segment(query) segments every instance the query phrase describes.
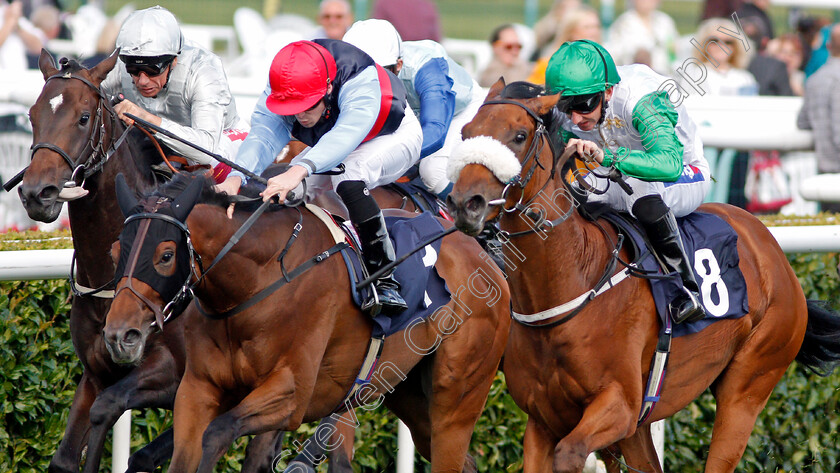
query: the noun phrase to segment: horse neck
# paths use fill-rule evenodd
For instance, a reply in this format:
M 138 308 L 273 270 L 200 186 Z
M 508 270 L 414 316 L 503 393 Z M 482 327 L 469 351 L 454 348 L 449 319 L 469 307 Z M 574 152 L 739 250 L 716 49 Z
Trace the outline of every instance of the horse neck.
M 148 160 L 139 153 L 135 136 L 129 135 L 125 141 L 114 153 L 104 165 L 101 170 L 87 179 L 84 186 L 90 192 L 87 196 L 67 203 L 74 248 L 76 252 L 78 279 L 81 284 L 99 286 L 113 279 L 113 267 L 108 260 L 108 252 L 113 242 L 118 239 L 124 218 L 116 200 L 115 181 L 116 176 L 121 173 L 126 177 L 126 181 L 130 188 L 141 194 L 155 185 Z M 111 130 L 115 139 L 119 138 L 124 129 L 119 125 L 116 130 Z
M 593 287 L 601 276 L 611 254 L 612 248 L 599 228 L 583 218 L 576 209 L 576 203 L 558 175 L 543 187 L 527 188 L 523 202 L 529 202 L 528 209 L 534 212 L 542 211 L 546 220 L 557 220 L 568 214 L 567 218 L 553 227 L 534 231 L 533 220 L 521 212 L 505 213 L 500 220 L 501 229 L 510 233 L 530 232 L 524 235 L 513 237 L 503 245 L 509 269 L 516 268 L 508 272 L 514 311 L 528 314 L 542 311 L 569 301 Z M 549 171 L 538 171 L 532 180 L 541 183 L 548 179 Z
M 205 308 L 218 313 L 228 310 L 244 302 L 258 290 L 283 277 L 276 263 L 278 252 L 288 241 L 293 228 L 299 221 L 299 212 L 290 209 L 275 211 L 266 211 L 219 262 L 213 269 L 206 273 L 203 282 L 195 287 L 195 294 Z M 191 240 L 205 270 L 244 222 L 247 216 L 237 216 L 233 219 L 227 219 L 225 209 L 213 205 L 197 204 L 187 220 Z M 289 251 L 285 264 L 288 271 L 293 270 L 302 259 L 296 256 L 303 254 L 304 258 L 312 257 L 331 246 L 330 236 L 324 225 L 307 211 L 302 211 L 304 219 L 302 230 Z

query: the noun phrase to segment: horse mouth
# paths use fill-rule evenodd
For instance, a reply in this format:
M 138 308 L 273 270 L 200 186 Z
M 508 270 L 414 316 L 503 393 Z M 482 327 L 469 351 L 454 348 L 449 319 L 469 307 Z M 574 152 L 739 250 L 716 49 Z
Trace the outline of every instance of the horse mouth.
M 31 219 L 45 223 L 49 223 L 54 221 L 58 218 L 62 208 L 63 201 L 58 198 L 60 193 L 57 187 L 53 186 L 48 186 L 39 190 L 34 190 L 27 186 L 21 185 L 18 190 L 19 197 L 24 208 Z

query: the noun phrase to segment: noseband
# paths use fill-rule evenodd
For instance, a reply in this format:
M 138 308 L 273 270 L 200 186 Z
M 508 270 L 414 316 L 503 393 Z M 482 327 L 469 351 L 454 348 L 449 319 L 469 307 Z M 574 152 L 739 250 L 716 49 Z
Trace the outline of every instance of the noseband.
M 85 78 L 67 71 L 47 78 L 46 82 L 55 79 L 74 79 L 79 80 L 97 93 L 99 104 L 96 109 L 96 113 L 87 144 L 76 160 L 72 159 L 67 152 L 55 144 L 44 142 L 33 144 L 30 149 L 30 159 L 34 158 L 35 152 L 40 149 L 47 149 L 56 153 L 64 159 L 72 171 L 70 180 L 63 184 L 65 188 L 83 186 L 86 179 L 100 170 L 126 137 L 130 128 L 129 126 L 118 140 L 111 140 L 108 153 L 105 152 L 104 144 L 106 132 L 102 109 L 105 108 L 111 118 L 111 129 L 116 130 L 117 116 L 101 89 Z M 84 152 L 88 147 L 92 150 L 86 159 L 82 159 Z M 78 182 L 78 176 L 81 172 L 81 182 Z M 97 156 L 102 158 L 97 160 Z

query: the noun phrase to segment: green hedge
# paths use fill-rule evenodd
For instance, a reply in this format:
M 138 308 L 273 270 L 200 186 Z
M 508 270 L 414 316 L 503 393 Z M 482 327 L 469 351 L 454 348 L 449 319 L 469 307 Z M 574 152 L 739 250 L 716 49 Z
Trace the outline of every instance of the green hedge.
M 0 399 L 3 415 L 0 419 L 0 471 L 43 472 L 63 433 L 70 404 L 81 370 L 72 348 L 67 320 L 69 295 L 66 281 L 0 282 Z M 758 421 L 738 471 L 759 472 L 831 472 L 840 470 L 840 452 L 837 448 L 840 392 L 840 372 L 821 379 L 794 363 L 779 384 Z M 499 374 L 493 386 L 484 412 L 473 436 L 471 452 L 478 461 L 479 471 L 520 471 L 522 463 L 522 439 L 526 417 L 515 405 L 505 389 L 503 376 Z M 666 422 L 666 471 L 700 471 L 708 449 L 715 409 L 709 392 Z M 356 436 L 356 471 L 371 472 L 394 471 L 397 426 L 394 416 L 382 410 L 369 412 L 359 409 L 361 425 Z M 794 255 L 790 259 L 808 298 L 840 301 L 840 283 L 836 271 L 838 256 L 833 254 Z M 148 410 L 134 415 L 132 434 L 132 450 L 139 448 L 171 421 L 171 412 Z M 34 234 L 3 235 L 2 249 L 69 247 L 67 233 L 57 233 L 36 243 L 27 242 Z M 245 442 L 243 438 L 217 471 L 238 471 Z M 290 437 L 302 443 L 315 428 L 307 424 Z M 810 219 L 804 223 L 833 223 Z M 429 470 L 428 463 L 424 462 L 423 472 Z

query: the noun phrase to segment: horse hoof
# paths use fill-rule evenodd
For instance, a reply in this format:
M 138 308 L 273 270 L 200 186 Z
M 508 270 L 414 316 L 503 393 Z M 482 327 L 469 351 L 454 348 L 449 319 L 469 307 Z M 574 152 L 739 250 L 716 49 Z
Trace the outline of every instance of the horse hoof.
M 283 471 L 283 473 L 316 473 L 316 470 L 311 466 L 299 461 L 292 461 Z

